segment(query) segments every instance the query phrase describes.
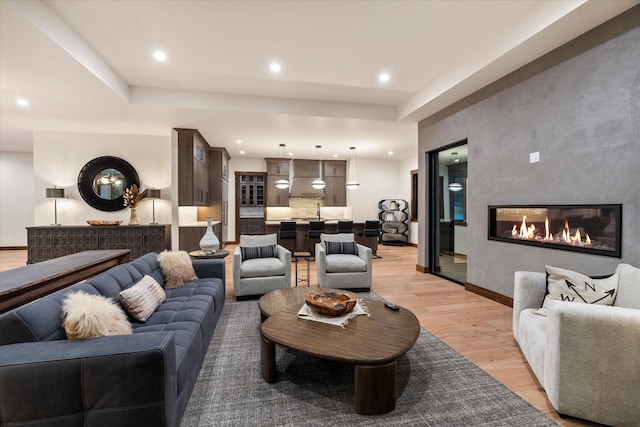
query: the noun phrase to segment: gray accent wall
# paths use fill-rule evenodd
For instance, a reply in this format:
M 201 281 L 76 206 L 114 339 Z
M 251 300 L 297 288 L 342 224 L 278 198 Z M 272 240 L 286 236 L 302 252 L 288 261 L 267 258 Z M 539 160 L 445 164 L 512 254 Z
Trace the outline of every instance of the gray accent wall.
M 422 178 L 428 176 L 426 153 L 464 139 L 468 140 L 469 155 L 468 172 L 468 282 L 509 297 L 513 297 L 513 277 L 516 270 L 544 271 L 545 264 L 577 270 L 586 274 L 610 274 L 621 261 L 640 266 L 640 6 L 637 6 L 419 123 L 419 167 Z M 622 204 L 622 259 L 487 240 L 488 205 L 515 204 Z M 426 209 L 420 211 L 418 264 L 427 267 L 427 226 Z M 530 152 L 540 152 L 540 162 L 529 164 Z M 426 193 L 422 193 L 420 202 L 423 207 L 427 206 Z

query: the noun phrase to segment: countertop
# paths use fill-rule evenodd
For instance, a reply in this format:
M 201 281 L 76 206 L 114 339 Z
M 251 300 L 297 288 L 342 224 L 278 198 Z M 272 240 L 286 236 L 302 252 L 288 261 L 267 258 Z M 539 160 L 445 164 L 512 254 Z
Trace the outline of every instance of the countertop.
M 310 221 L 315 221 L 310 219 L 309 220 L 305 219 L 282 219 L 278 220 L 266 220 L 265 223 L 267 225 L 278 225 L 284 221 L 294 221 L 300 225 L 308 225 Z M 320 219 L 327 224 L 336 224 L 340 221 L 351 221 L 351 219 Z M 365 221 L 353 221 L 354 224 L 364 224 Z
M 206 227 L 207 225 L 207 221 L 199 221 L 195 222 L 182 224 L 179 224 L 179 227 Z M 222 222 L 220 221 L 212 221 L 212 225 L 220 224 Z

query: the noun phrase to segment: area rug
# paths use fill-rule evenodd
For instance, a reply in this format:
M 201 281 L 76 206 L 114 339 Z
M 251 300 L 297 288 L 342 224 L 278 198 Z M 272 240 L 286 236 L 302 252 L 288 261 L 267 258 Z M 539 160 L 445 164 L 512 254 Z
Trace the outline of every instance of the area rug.
M 422 328 L 418 341 L 406 354 L 397 360 L 397 398 L 396 409 L 386 414 L 366 416 L 355 414 L 353 405 L 354 383 L 354 370 L 352 366 L 319 359 L 276 347 L 277 378 L 275 383 L 266 383 L 261 375 L 259 366 L 260 356 L 259 333 L 260 315 L 257 301 L 227 301 L 181 423 L 182 427 L 197 426 L 440 426 L 555 426 L 554 422 L 441 341 Z M 374 293 L 367 293 L 364 297 L 379 298 Z

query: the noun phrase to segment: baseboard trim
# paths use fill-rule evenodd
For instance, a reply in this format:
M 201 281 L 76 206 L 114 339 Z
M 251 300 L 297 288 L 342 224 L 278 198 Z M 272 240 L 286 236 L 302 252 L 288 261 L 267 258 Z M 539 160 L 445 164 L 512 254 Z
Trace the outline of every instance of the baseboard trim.
M 429 268 L 430 267 L 424 266 L 422 266 L 418 264 L 416 264 L 416 271 L 423 273 L 430 273 Z
M 416 243 L 411 243 L 410 241 L 409 245 L 416 248 L 418 247 L 418 244 Z
M 4 247 L 0 247 L 0 250 L 26 250 L 28 249 L 27 246 L 2 246 Z
M 495 292 L 467 282 L 465 282 L 465 290 L 479 295 L 486 298 L 497 302 L 509 307 L 513 308 L 513 299 L 511 298 Z

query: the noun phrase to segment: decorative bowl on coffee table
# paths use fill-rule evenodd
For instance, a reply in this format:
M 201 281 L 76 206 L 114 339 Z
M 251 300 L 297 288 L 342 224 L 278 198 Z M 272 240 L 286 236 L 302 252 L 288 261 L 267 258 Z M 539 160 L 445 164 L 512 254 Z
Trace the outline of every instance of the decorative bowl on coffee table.
M 313 293 L 308 295 L 305 301 L 308 306 L 317 313 L 333 316 L 345 314 L 353 310 L 357 302 L 356 299 L 346 294 L 340 294 L 333 292 L 329 292 L 325 293 Z

